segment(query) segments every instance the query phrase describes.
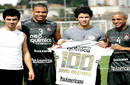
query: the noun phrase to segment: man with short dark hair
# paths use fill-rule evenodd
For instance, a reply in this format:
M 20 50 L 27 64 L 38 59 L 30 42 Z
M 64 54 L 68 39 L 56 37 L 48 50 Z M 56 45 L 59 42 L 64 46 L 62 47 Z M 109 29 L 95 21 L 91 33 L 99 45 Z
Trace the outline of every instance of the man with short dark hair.
M 90 25 L 90 21 L 93 15 L 93 11 L 88 7 L 77 7 L 74 11 L 74 15 L 77 21 L 78 21 L 78 25 L 74 27 L 71 29 L 72 28 L 65 30 L 65 31 L 63 35 L 63 39 L 70 39 L 78 41 L 87 40 L 102 41 L 106 39 L 105 37 L 105 33 L 100 29 L 94 26 Z M 61 44 L 65 41 L 61 39 L 61 40 L 58 41 L 58 44 Z
M 50 48 L 59 38 L 60 40 L 60 29 L 58 25 L 54 22 L 46 19 L 48 13 L 48 9 L 46 5 L 41 3 L 37 3 L 39 4 L 34 5 L 32 12 L 33 13 L 33 17 L 30 19 L 26 20 L 22 22 L 22 30 L 27 36 L 29 50 L 32 57 L 32 59 L 35 75 L 35 79 L 31 81 L 26 80 L 27 75 L 25 73 L 25 84 L 28 85 L 55 85 L 56 76 L 55 69 L 54 55 L 53 52 L 49 52 L 48 48 Z
M 100 29 L 94 26 L 90 25 L 90 21 L 93 15 L 93 11 L 87 6 L 86 7 L 82 6 L 83 7 L 77 7 L 74 11 L 74 15 L 77 21 L 78 21 L 78 25 L 72 28 L 65 30 L 64 34 L 63 35 L 63 39 L 60 39 L 58 42 L 58 44 L 61 44 L 67 40 L 65 39 L 71 39 L 75 41 L 79 41 L 88 40 L 96 41 L 100 42 L 97 44 L 101 44 L 102 43 L 102 47 L 104 46 L 104 42 L 103 44 L 102 42 L 106 39 L 105 37 L 105 33 Z M 99 66 L 98 64 L 97 72 L 96 85 L 100 85 L 101 83 L 101 78 Z
M 20 12 L 15 9 L 5 9 L 3 13 L 3 17 L 5 24 L 5 26 L 4 27 L 0 29 L 0 83 L 4 85 L 9 85 L 7 84 L 14 85 L 22 85 L 23 75 L 23 59 L 28 69 L 29 70 L 27 74 L 29 75 L 27 79 L 29 80 L 33 80 L 35 75 L 34 74 L 32 66 L 32 63 L 30 54 L 28 50 L 27 43 L 26 39 L 27 39 L 26 35 L 22 32 L 18 30 L 17 30 L 16 26 L 20 19 Z

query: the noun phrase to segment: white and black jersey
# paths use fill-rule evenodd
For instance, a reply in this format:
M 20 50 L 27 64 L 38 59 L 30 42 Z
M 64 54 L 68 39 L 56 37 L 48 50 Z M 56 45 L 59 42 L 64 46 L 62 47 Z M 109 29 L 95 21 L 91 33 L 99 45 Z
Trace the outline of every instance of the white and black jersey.
M 110 62 L 110 67 L 111 71 L 119 71 L 117 72 L 122 71 L 130 71 L 130 52 L 128 51 L 122 50 L 124 51 L 117 50 L 116 49 L 111 57 Z M 122 31 L 116 30 L 116 28 L 112 29 L 107 32 L 108 37 L 111 45 L 114 44 L 118 44 L 125 47 L 130 47 L 130 26 L 126 26 L 128 27 L 126 29 Z
M 50 48 L 55 42 L 55 40 L 54 35 L 56 30 L 57 24 L 53 22 L 48 20 L 44 21 L 44 23 L 39 23 L 35 22 L 32 18 L 26 21 L 22 22 L 22 30 L 27 36 L 27 41 L 29 50 L 31 54 L 33 64 L 34 63 L 52 63 L 53 61 L 53 54 L 49 52 L 48 53 L 48 48 Z

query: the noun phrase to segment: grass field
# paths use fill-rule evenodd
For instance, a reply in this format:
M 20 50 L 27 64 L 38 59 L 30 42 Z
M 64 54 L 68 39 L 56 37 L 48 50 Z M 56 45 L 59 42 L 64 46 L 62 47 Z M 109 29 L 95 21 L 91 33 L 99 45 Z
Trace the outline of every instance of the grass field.
M 101 74 L 101 85 L 107 85 L 107 77 L 108 69 L 108 65 L 110 57 L 108 56 L 102 56 L 101 60 L 99 64 L 100 64 Z

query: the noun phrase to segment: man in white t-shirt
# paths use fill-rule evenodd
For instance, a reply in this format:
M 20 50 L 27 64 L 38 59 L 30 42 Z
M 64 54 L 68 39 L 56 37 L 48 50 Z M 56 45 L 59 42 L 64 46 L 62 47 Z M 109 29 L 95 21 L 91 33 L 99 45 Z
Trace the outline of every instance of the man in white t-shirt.
M 20 19 L 20 12 L 15 9 L 5 9 L 3 13 L 3 17 L 5 24 L 5 26 L 4 27 L 0 29 L 0 78 L 1 84 L 6 85 L 10 84 L 11 85 L 22 85 L 23 75 L 23 60 L 27 66 L 29 70 L 28 74 L 29 76 L 28 80 L 33 80 L 35 75 L 32 67 L 32 63 L 30 54 L 28 50 L 27 43 L 26 39 L 27 39 L 25 34 L 22 32 L 16 29 L 16 26 Z

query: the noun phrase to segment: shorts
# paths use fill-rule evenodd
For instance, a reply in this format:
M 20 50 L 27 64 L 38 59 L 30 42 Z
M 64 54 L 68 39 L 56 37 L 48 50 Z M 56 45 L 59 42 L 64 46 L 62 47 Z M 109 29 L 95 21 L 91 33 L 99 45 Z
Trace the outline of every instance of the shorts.
M 100 69 L 100 65 L 98 64 L 97 68 L 96 81 L 95 85 L 101 85 L 101 76 Z
M 53 63 L 44 63 L 40 64 L 33 64 L 33 66 L 35 74 L 35 79 L 31 81 L 30 81 L 26 78 L 28 78 L 28 73 L 29 72 L 25 71 L 24 80 L 24 85 L 57 85 L 55 83 L 56 79 L 56 75 L 55 64 Z
M 115 72 L 109 71 L 108 74 L 107 84 L 110 85 L 130 85 L 130 71 L 119 72 Z
M 113 61 L 115 60 L 129 58 L 129 53 L 127 53 L 124 51 L 114 51 L 114 52 L 110 58 L 109 65 L 108 75 L 107 78 L 107 84 L 110 85 L 130 85 L 130 71 L 128 71 L 124 69 L 120 70 L 122 69 L 117 69 L 120 68 L 125 67 L 129 67 L 129 60 L 119 61 Z
M 22 85 L 23 77 L 23 70 L 4 70 L 0 69 L 0 85 Z

